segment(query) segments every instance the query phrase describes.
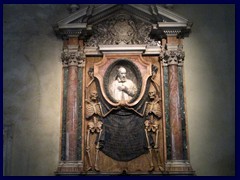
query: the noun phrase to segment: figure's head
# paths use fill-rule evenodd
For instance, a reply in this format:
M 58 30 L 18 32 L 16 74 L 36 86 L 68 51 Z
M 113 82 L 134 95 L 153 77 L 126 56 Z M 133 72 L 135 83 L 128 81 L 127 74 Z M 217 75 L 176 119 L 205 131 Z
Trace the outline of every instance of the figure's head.
M 156 96 L 156 91 L 154 90 L 150 90 L 148 94 L 150 99 L 150 100 L 154 100 Z
M 97 91 L 91 91 L 90 94 L 90 98 L 92 101 L 96 101 L 98 97 L 98 95 Z
M 94 78 L 94 68 L 92 67 L 90 67 L 88 71 L 88 76 L 89 74 L 90 78 Z
M 126 69 L 125 68 L 121 66 L 121 67 L 118 68 L 118 76 L 121 81 L 126 81 Z

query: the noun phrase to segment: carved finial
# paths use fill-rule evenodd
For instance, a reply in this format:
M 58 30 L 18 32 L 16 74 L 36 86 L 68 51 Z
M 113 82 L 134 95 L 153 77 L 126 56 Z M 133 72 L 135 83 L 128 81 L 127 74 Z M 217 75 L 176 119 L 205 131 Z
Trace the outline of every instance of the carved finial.
M 73 13 L 77 11 L 78 9 L 79 11 L 79 7 L 80 8 L 78 4 L 71 4 L 70 3 L 69 8 L 70 13 Z

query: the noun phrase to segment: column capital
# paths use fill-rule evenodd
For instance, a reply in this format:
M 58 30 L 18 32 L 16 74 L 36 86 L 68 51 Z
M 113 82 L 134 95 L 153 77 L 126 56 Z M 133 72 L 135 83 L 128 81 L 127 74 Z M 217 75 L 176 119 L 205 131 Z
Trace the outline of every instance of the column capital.
M 165 48 L 161 50 L 160 55 L 160 59 L 163 63 L 164 66 L 172 65 L 176 65 L 181 66 L 183 65 L 183 62 L 185 57 L 185 53 L 182 49 L 182 46 L 177 46 L 177 48 L 168 48 L 170 49 L 166 48 L 169 46 L 166 46 Z
M 85 66 L 85 62 L 86 58 L 84 51 L 84 47 L 80 47 L 77 45 L 69 45 L 63 49 L 62 52 L 61 56 L 63 67 L 74 66 L 83 67 Z

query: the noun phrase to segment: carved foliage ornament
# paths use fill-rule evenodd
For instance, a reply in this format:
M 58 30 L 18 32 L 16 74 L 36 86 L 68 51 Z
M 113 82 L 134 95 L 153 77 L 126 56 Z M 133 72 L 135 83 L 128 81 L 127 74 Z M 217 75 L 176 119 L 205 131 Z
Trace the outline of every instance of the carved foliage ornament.
M 173 64 L 182 66 L 185 57 L 185 53 L 182 49 L 182 47 L 180 47 L 176 50 L 171 50 L 163 49 L 160 53 L 160 59 L 166 67 L 168 65 L 173 65 Z
M 140 21 L 128 15 L 124 14 L 119 14 L 109 19 L 94 26 L 93 27 L 93 34 L 90 38 L 86 44 L 88 46 L 92 46 L 92 47 L 100 45 L 116 45 L 137 44 L 143 44 L 158 45 L 158 42 L 153 40 L 148 37 L 152 29 L 151 25 Z
M 78 49 L 80 50 L 74 51 L 76 50 L 72 51 L 71 49 L 66 48 L 64 49 L 63 50 L 61 56 L 63 66 L 65 67 L 72 66 L 84 67 L 85 65 L 86 55 L 84 53 L 83 48 Z

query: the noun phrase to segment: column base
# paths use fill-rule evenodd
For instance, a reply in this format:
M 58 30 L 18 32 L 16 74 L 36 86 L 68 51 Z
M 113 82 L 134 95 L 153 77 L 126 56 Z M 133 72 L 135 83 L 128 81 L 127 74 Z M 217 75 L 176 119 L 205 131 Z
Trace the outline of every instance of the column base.
M 183 160 L 170 160 L 172 161 L 167 161 L 167 163 L 165 165 L 165 170 L 168 174 L 175 175 L 193 175 L 191 176 L 195 175 L 195 171 L 193 170 L 189 161 Z
M 55 175 L 60 176 L 72 176 L 81 175 L 83 172 L 83 162 L 81 161 L 60 161 L 56 171 L 55 170 Z

